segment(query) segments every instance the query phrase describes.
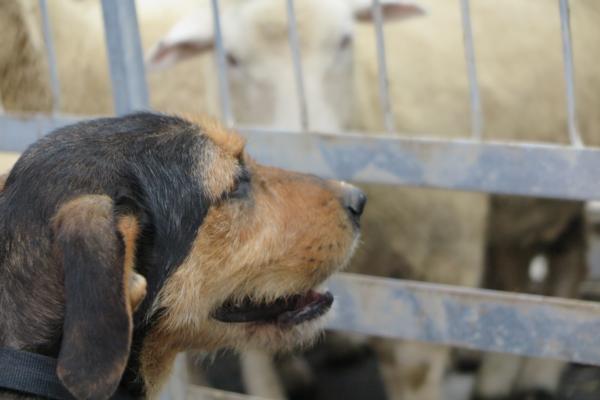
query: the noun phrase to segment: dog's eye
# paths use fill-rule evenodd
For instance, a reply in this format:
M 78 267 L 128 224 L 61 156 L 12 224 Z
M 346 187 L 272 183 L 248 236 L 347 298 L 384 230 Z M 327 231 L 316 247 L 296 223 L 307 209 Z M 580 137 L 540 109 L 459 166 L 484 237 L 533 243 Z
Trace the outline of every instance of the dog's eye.
M 243 170 L 236 180 L 235 185 L 233 189 L 229 194 L 229 198 L 243 198 L 247 196 L 250 190 L 251 184 L 251 180 L 250 175 L 247 170 Z

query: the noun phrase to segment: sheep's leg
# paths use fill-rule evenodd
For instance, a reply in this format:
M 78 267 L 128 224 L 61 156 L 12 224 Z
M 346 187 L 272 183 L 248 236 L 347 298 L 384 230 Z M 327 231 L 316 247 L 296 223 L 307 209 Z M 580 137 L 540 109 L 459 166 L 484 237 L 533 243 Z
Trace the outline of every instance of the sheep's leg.
M 581 213 L 575 217 L 556 241 L 548 253 L 549 265 L 549 274 L 547 280 L 547 291 L 545 294 L 561 297 L 572 298 L 577 296 L 581 283 L 585 278 L 587 272 L 586 257 L 586 244 L 583 220 L 583 214 Z
M 499 243 L 492 240 L 488 248 L 486 278 L 486 287 L 498 290 L 525 292 L 529 290 L 529 280 L 528 271 L 529 263 L 535 254 L 534 248 L 525 248 L 516 243 Z M 512 393 L 518 375 L 525 358 L 509 354 L 485 353 L 477 375 L 475 387 L 475 397 L 479 399 L 491 399 L 504 398 Z M 495 228 L 492 223 L 491 228 Z M 493 239 L 493 229 L 491 233 Z
M 379 358 L 381 372 L 389 400 L 443 400 L 443 395 L 441 391 L 443 378 L 449 358 L 449 347 L 405 341 L 394 341 L 382 339 L 375 344 Z
M 494 399 L 507 398 L 511 394 L 521 367 L 523 361 L 523 357 L 510 354 L 490 353 L 486 353 L 483 358 L 482 363 L 478 371 L 475 393 L 476 399 Z
M 277 369 L 286 393 L 290 394 L 291 397 L 310 398 L 314 397 L 314 391 L 316 388 L 316 378 L 312 368 L 307 359 L 301 354 L 289 354 L 277 360 Z
M 246 390 L 249 394 L 274 400 L 282 399 L 286 399 L 285 391 L 277 373 L 272 356 L 270 354 L 257 350 L 247 350 L 241 354 L 241 361 L 242 377 Z
M 205 372 L 204 368 L 202 368 L 202 361 L 205 355 L 198 353 L 191 352 L 187 352 L 185 355 L 185 359 L 188 375 L 188 380 L 190 384 L 201 386 L 209 386 L 209 382 Z
M 549 269 L 542 294 L 563 297 L 577 297 L 579 287 L 586 274 L 585 241 L 582 216 L 576 216 L 556 240 L 548 253 Z M 561 361 L 534 359 L 526 359 L 516 384 L 516 390 L 520 393 L 537 392 L 556 393 L 561 375 L 567 363 Z
M 523 360 L 523 364 L 514 386 L 517 393 L 542 393 L 553 394 L 557 391 L 562 373 L 566 364 L 566 362 L 555 360 L 527 358 Z

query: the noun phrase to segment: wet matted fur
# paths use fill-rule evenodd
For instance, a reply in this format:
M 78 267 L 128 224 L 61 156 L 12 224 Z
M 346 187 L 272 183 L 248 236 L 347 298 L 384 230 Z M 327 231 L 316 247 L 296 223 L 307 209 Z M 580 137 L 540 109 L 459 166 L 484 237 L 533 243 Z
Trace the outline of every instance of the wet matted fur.
M 20 157 L 7 178 L 0 197 L 0 346 L 33 352 L 58 358 L 57 375 L 76 398 L 106 399 L 120 386 L 135 396 L 153 395 L 167 375 L 176 354 L 186 349 L 259 348 L 278 350 L 310 341 L 322 325 L 320 316 L 328 309 L 332 299 L 312 289 L 348 262 L 358 239 L 358 222 L 365 200 L 361 192 L 349 185 L 260 165 L 245 155 L 243 138 L 208 119 L 193 120 L 150 113 L 140 113 L 124 117 L 93 120 L 62 128 L 39 140 Z

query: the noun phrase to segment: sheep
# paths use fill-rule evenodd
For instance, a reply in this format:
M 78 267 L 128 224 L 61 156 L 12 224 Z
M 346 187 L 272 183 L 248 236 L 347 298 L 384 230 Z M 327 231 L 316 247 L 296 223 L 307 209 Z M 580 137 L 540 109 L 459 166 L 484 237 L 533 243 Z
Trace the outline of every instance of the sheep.
M 47 66 L 44 53 L 43 40 L 39 27 L 39 16 L 37 4 L 34 0 L 24 0 L 20 1 L 8 1 L 0 2 L 0 24 L 3 40 L 3 44 L 0 48 L 0 112 L 22 111 L 27 112 L 49 112 L 52 107 L 52 99 Z M 13 152 L 0 152 L 0 175 L 8 171 L 16 161 L 19 155 Z
M 471 7 L 477 64 L 482 96 L 486 139 L 568 143 L 559 14 L 556 2 L 526 1 L 473 1 Z M 431 11 L 430 16 L 408 24 L 388 26 L 387 37 L 390 48 L 389 68 L 396 126 L 402 131 L 420 135 L 433 133 L 445 137 L 469 136 L 469 102 L 461 35 L 460 13 L 457 2 L 423 0 Z M 583 278 L 585 268 L 582 202 L 520 198 L 507 196 L 492 196 L 488 223 L 486 286 L 496 289 L 525 291 L 570 297 L 576 295 L 578 284 Z M 599 57 L 600 26 L 596 22 L 600 16 L 600 4 L 593 0 L 572 1 L 572 24 L 579 127 L 585 144 L 596 146 L 600 143 L 600 73 L 596 67 Z M 509 355 L 486 355 L 475 390 L 478 398 L 501 398 L 515 392 L 555 391 L 563 363 L 546 360 L 525 359 Z M 357 98 L 361 101 L 356 114 L 365 131 L 383 129 L 375 94 L 367 82 L 375 80 L 377 69 L 371 44 L 360 41 L 357 53 L 362 59 L 356 63 L 361 70 L 357 79 L 357 92 L 371 94 Z M 545 283 L 528 283 L 528 264 L 539 253 L 548 257 L 548 276 Z M 377 209 L 371 200 L 370 210 Z M 371 33 L 357 35 L 368 38 Z
M 51 111 L 52 100 L 43 46 L 44 44 L 40 29 L 37 29 L 39 18 L 37 3 L 32 0 L 24 0 L 22 1 L 8 1 L 0 2 L 0 24 L 4 44 L 0 48 L 0 104 L 7 111 L 17 110 L 32 112 Z
M 223 1 L 222 18 L 227 59 L 233 113 L 238 122 L 250 125 L 260 125 L 272 128 L 300 129 L 300 116 L 295 95 L 295 82 L 288 42 L 288 28 L 285 4 L 268 0 L 248 2 L 237 0 Z M 296 6 L 306 94 L 308 100 L 308 113 L 312 129 L 335 131 L 348 128 L 352 109 L 349 95 L 352 69 L 351 60 L 352 35 L 354 26 L 351 8 L 361 11 L 355 13 L 357 20 L 370 20 L 369 2 L 365 1 L 333 0 L 317 3 L 311 0 L 299 1 Z M 212 14 L 208 5 L 183 19 L 149 51 L 148 64 L 150 70 L 162 70 L 190 57 L 208 52 L 213 46 Z M 422 11 L 410 1 L 383 1 L 384 18 L 405 18 Z M 215 108 L 218 93 L 216 85 L 217 79 L 207 79 L 208 92 L 204 95 L 213 100 L 212 105 L 205 104 L 212 114 L 218 112 Z M 206 76 L 214 76 L 215 71 L 205 71 Z M 407 12 L 397 12 L 402 7 Z
M 113 113 L 111 87 L 104 38 L 101 4 L 97 1 L 53 0 L 48 5 L 57 60 L 57 67 L 61 94 L 60 111 L 67 114 L 88 115 L 100 115 Z M 5 110 L 29 112 L 51 111 L 52 101 L 47 63 L 44 48 L 38 4 L 35 0 L 0 2 L 0 25 L 5 45 L 0 48 L 0 97 Z M 197 112 L 205 107 L 200 103 L 203 86 L 200 60 L 175 67 L 176 74 L 153 74 L 149 79 L 152 107 L 161 110 L 175 110 L 183 112 Z M 158 1 L 145 0 L 140 2 L 139 22 L 142 28 L 142 38 L 146 46 L 157 40 L 157 35 L 195 5 L 194 0 L 177 0 L 168 7 Z M 174 98 L 170 95 L 176 90 L 183 94 Z

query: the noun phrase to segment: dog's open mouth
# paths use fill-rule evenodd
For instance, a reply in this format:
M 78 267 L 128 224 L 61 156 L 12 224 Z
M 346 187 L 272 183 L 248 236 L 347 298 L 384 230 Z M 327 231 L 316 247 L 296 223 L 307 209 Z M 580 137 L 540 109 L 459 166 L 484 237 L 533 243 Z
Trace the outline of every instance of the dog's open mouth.
M 217 320 L 230 323 L 247 323 L 247 322 L 276 324 L 283 326 L 290 326 L 299 324 L 319 317 L 325 314 L 330 308 L 333 302 L 333 295 L 329 292 L 321 293 L 311 290 L 304 294 L 300 294 L 279 298 L 270 303 L 258 303 L 251 300 L 247 299 L 239 303 L 227 302 L 216 310 L 211 316 Z

